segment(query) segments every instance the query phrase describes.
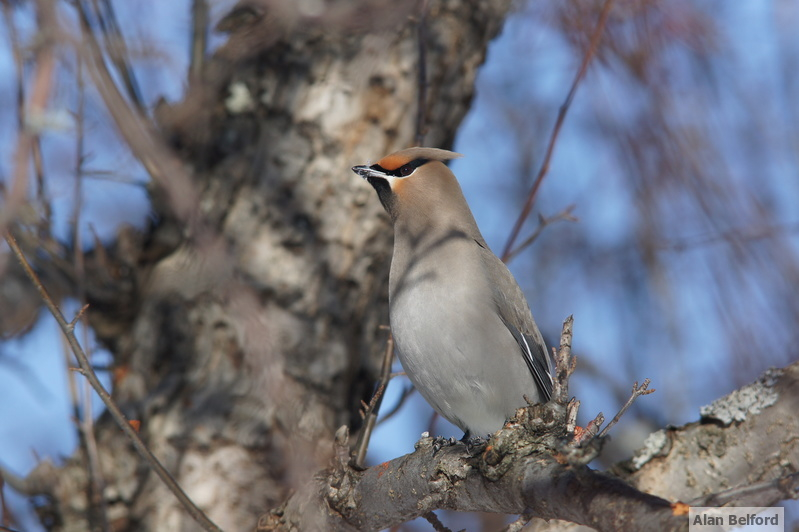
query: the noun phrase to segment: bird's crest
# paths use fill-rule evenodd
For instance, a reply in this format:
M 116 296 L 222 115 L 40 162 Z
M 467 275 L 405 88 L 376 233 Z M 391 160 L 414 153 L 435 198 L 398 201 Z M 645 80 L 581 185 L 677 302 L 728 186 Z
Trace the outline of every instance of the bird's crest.
M 395 152 L 382 158 L 377 164 L 384 169 L 389 171 L 393 171 L 407 164 L 420 159 L 429 160 L 434 160 L 443 162 L 449 160 L 462 157 L 462 155 L 457 153 L 441 149 L 420 147 L 415 147 Z

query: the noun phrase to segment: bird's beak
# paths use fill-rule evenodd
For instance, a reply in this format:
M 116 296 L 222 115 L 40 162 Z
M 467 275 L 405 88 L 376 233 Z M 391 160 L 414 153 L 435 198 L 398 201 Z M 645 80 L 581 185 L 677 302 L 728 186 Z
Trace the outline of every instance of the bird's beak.
M 365 179 L 372 177 L 385 178 L 386 176 L 382 173 L 368 166 L 365 165 L 353 166 L 351 170 L 360 176 Z

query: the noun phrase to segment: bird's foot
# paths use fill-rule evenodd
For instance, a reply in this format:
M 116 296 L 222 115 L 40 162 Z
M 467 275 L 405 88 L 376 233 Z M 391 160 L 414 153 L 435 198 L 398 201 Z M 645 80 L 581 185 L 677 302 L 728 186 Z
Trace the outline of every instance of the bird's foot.
M 444 447 L 453 446 L 458 442 L 453 438 L 447 439 L 441 436 L 435 437 L 432 443 L 433 451 L 433 457 Z
M 488 441 L 488 437 L 473 436 L 466 434 L 461 441 L 465 444 L 467 452 L 470 457 L 480 453 L 486 445 Z

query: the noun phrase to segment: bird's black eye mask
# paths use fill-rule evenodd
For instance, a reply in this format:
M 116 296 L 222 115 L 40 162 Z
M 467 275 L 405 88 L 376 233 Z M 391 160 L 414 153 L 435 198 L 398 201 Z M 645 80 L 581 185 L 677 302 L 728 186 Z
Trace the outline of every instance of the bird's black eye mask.
M 418 158 L 393 170 L 388 170 L 382 167 L 378 164 L 374 164 L 369 168 L 393 177 L 402 178 L 411 175 L 415 170 L 417 168 L 425 164 L 430 161 L 430 159 Z

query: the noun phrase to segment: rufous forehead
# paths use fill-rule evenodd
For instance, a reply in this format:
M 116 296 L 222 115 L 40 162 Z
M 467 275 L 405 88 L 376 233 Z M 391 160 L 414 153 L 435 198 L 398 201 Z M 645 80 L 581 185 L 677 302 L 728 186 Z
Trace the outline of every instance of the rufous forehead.
M 393 171 L 410 162 L 413 160 L 406 155 L 398 153 L 393 153 L 382 158 L 377 164 L 386 170 Z

